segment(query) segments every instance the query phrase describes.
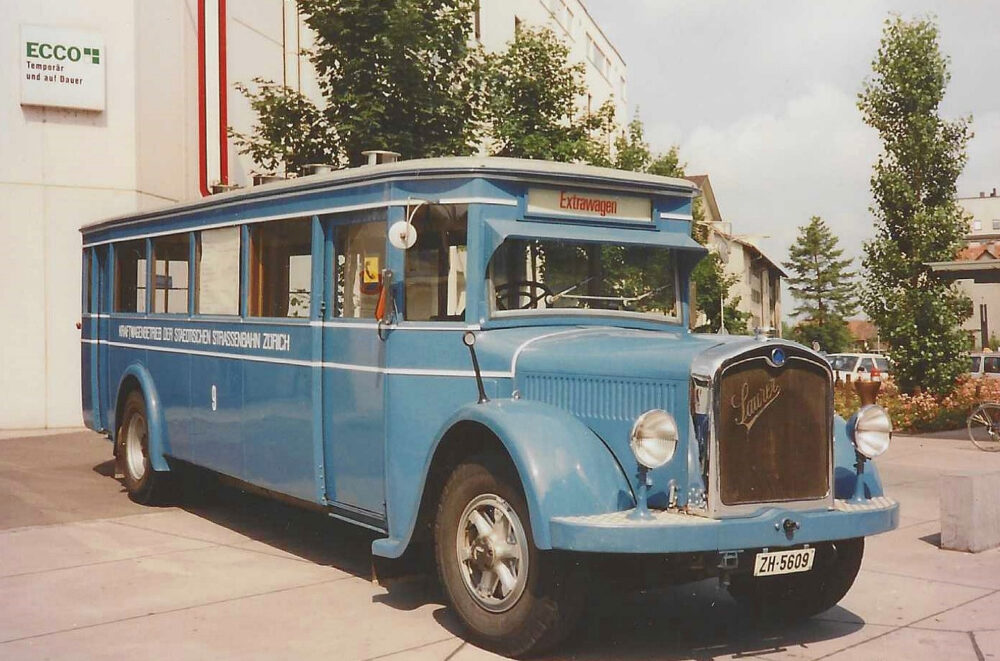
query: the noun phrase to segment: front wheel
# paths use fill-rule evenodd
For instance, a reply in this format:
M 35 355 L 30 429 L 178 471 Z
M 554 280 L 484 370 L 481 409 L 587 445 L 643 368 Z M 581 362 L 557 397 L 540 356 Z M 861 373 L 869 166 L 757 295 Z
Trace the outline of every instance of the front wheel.
M 831 608 L 844 597 L 852 585 L 860 569 L 864 548 L 864 538 L 854 538 L 817 545 L 813 568 L 807 572 L 766 577 L 755 577 L 747 574 L 734 576 L 729 587 L 730 594 L 754 616 L 762 620 L 779 621 L 795 621 L 809 618 Z
M 480 456 L 459 465 L 448 479 L 440 499 L 435 527 L 435 553 L 439 576 L 451 606 L 477 642 L 494 651 L 511 656 L 522 656 L 541 652 L 558 644 L 571 630 L 583 609 L 586 581 L 581 565 L 556 552 L 535 549 L 525 500 L 516 473 L 509 465 L 491 456 Z
M 1000 404 L 994 403 L 984 403 L 976 407 L 967 419 L 967 425 L 969 436 L 974 445 L 983 451 L 1000 451 Z

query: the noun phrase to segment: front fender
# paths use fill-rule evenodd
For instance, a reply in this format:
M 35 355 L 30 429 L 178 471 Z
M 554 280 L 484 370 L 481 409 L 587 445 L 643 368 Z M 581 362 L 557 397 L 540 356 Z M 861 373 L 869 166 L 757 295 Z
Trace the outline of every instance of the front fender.
M 551 548 L 549 522 L 552 517 L 615 512 L 633 507 L 635 502 L 629 483 L 611 452 L 590 429 L 564 410 L 538 402 L 508 399 L 467 405 L 457 411 L 443 427 L 428 455 L 422 474 L 422 493 L 438 447 L 452 427 L 461 422 L 478 423 L 489 430 L 500 440 L 515 466 L 525 494 L 535 545 L 542 550 Z M 373 552 L 377 555 L 396 558 L 404 552 L 416 523 L 416 507 L 404 521 L 390 522 L 390 537 L 373 542 Z
M 836 414 L 834 420 L 834 498 L 849 500 L 854 496 L 857 477 L 855 448 L 848 435 L 845 420 Z M 865 464 L 863 477 L 868 497 L 884 496 L 882 483 L 875 462 L 868 460 Z
M 151 466 L 155 471 L 169 471 L 170 467 L 164 456 L 166 441 L 166 429 L 163 419 L 161 402 L 151 376 L 146 368 L 141 363 L 135 362 L 128 365 L 121 376 L 116 393 L 116 402 L 120 402 L 124 394 L 124 390 L 127 386 L 127 382 L 133 379 L 138 383 L 145 401 L 147 418 L 148 450 Z M 114 412 L 115 420 L 112 426 L 115 444 L 118 440 L 117 436 L 120 425 L 118 407 Z

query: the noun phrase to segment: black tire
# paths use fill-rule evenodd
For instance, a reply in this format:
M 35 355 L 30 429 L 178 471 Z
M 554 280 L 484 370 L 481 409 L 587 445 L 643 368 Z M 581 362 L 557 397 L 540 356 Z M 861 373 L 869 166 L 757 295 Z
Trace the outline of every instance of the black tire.
M 754 577 L 751 573 L 734 576 L 729 587 L 730 594 L 756 618 L 763 621 L 782 622 L 792 622 L 807 619 L 825 611 L 837 604 L 850 589 L 860 569 L 864 550 L 864 538 L 854 538 L 817 545 L 813 568 L 808 572 L 767 577 Z
M 148 505 L 161 504 L 167 501 L 172 493 L 173 482 L 171 473 L 154 471 L 149 458 L 148 431 L 148 418 L 144 398 L 140 391 L 134 390 L 127 395 L 122 410 L 121 421 L 117 437 L 119 458 L 123 467 L 124 481 L 130 499 L 140 504 Z
M 516 472 L 508 463 L 494 456 L 484 455 L 469 459 L 453 471 L 445 486 L 439 502 L 434 531 L 436 564 L 446 598 L 477 644 L 499 653 L 517 657 L 544 652 L 561 642 L 571 631 L 583 610 L 586 591 L 586 576 L 582 563 L 558 552 L 538 550 L 534 544 L 526 503 Z M 497 496 L 508 504 L 519 521 L 525 537 L 523 546 L 527 551 L 527 562 L 521 590 L 515 597 L 515 589 L 509 596 L 513 601 L 501 612 L 491 611 L 481 603 L 482 596 L 475 598 L 465 581 L 474 563 L 472 559 L 465 563 L 459 561 L 459 529 L 466 512 L 477 500 Z M 498 578 L 495 589 L 504 590 Z M 463 526 L 463 535 L 468 535 L 469 528 Z M 499 516 L 494 508 L 494 521 Z

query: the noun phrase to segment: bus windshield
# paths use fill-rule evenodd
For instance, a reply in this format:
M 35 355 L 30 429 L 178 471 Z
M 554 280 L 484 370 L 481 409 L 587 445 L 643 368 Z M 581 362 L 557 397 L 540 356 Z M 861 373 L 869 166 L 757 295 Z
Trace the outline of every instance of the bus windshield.
M 674 250 L 660 247 L 611 245 L 554 239 L 524 239 L 508 238 L 496 251 L 489 262 L 488 273 L 492 307 L 499 314 L 529 310 L 595 310 L 645 313 L 672 320 L 678 320 L 676 260 Z

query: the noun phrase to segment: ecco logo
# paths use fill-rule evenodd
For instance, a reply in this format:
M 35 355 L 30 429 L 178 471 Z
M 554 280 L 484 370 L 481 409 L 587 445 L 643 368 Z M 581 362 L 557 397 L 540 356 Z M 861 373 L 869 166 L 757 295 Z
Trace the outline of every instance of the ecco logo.
M 27 57 L 51 60 L 78 62 L 83 57 L 90 57 L 92 64 L 100 64 L 100 49 L 87 47 L 82 49 L 76 46 L 67 46 L 60 44 L 54 44 L 34 42 L 26 42 L 26 53 Z

